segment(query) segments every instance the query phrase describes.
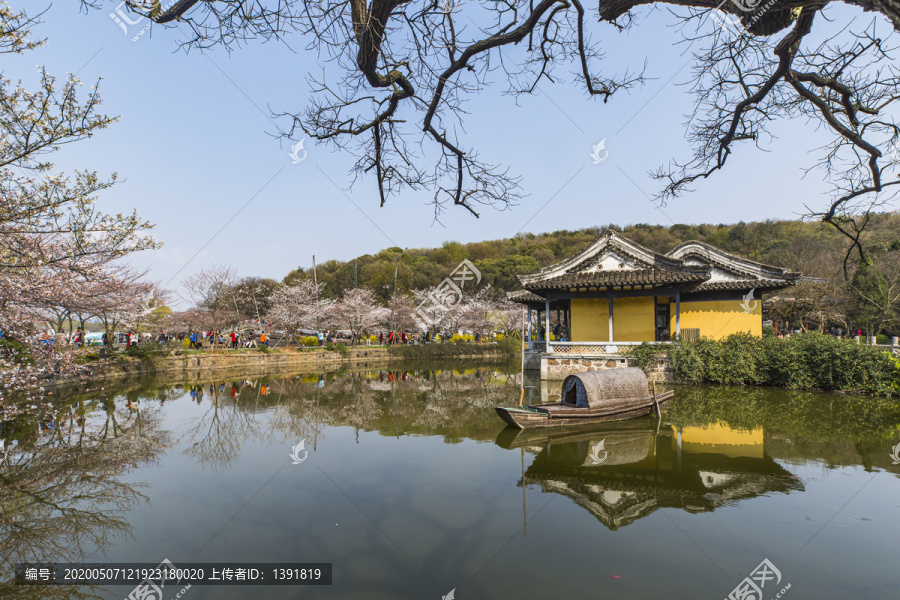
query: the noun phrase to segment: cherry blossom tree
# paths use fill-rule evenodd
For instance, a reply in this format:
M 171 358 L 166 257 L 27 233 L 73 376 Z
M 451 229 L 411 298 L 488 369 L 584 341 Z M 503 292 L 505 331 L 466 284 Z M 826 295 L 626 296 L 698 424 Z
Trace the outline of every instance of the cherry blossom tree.
M 305 280 L 295 285 L 283 285 L 272 294 L 271 301 L 272 308 L 268 311 L 267 318 L 272 322 L 281 325 L 289 332 L 288 343 L 292 341 L 297 329 L 304 326 L 309 327 L 316 327 L 318 322 L 325 318 L 333 302 L 329 300 L 320 300 L 325 286 L 321 284 L 316 285 L 310 280 Z
M 400 332 L 417 330 L 421 328 L 419 321 L 415 317 L 415 310 L 417 305 L 413 297 L 402 293 L 398 293 L 391 296 L 388 305 L 388 310 L 384 312 L 387 319 L 383 319 L 382 324 L 387 327 Z
M 182 283 L 185 299 L 191 303 L 194 309 L 202 311 L 208 315 L 212 331 L 216 332 L 225 325 L 233 323 L 238 317 L 234 302 L 233 291 L 237 282 L 236 270 L 229 266 L 218 266 L 214 265 L 205 268 L 186 278 Z M 214 344 L 218 344 L 218 335 Z
M 492 324 L 491 315 L 495 307 L 494 303 L 483 294 L 480 296 L 468 298 L 464 298 L 459 307 L 460 321 L 461 326 L 475 333 L 480 333 L 490 329 Z
M 525 318 L 522 305 L 521 305 L 504 298 L 493 302 L 489 315 L 489 320 L 493 329 L 501 331 L 507 336 L 517 333 L 521 334 L 524 328 Z
M 377 305 L 374 293 L 366 288 L 356 288 L 346 292 L 332 307 L 330 313 L 332 318 L 337 325 L 349 329 L 353 336 L 354 342 L 361 333 L 374 327 L 383 319 L 386 309 Z
M 49 156 L 62 146 L 92 137 L 117 119 L 99 113 L 102 101 L 96 84 L 84 95 L 80 94 L 81 82 L 72 74 L 61 84 L 42 68 L 37 91 L 30 91 L 0 75 L 0 332 L 0 401 L 9 389 L 40 394 L 45 380 L 78 373 L 71 347 L 53 343 L 46 330 L 48 316 L 57 324 L 75 314 L 89 315 L 90 290 L 97 280 L 105 278 L 114 264 L 134 252 L 159 246 L 147 232 L 154 227 L 134 214 L 107 215 L 96 208 L 98 194 L 115 184 L 116 174 L 103 178 L 93 171 L 77 171 L 72 174 L 54 173 Z M 0 15 L 0 53 L 25 53 L 45 43 L 44 39 L 33 39 L 30 33 L 39 20 L 1 4 Z

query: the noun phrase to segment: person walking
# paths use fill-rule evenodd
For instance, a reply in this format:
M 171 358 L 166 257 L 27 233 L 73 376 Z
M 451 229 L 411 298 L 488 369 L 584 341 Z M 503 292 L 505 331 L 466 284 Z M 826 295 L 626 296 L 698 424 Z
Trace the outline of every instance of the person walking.
M 189 349 L 197 349 L 198 347 L 196 341 L 196 337 L 197 339 L 196 333 L 192 331 L 189 336 Z
M 267 347 L 269 346 L 267 333 L 264 330 L 260 335 L 260 344 L 264 345 Z
M 383 331 L 381 332 L 379 332 L 379 345 L 384 345 L 384 335 Z
M 238 345 L 237 336 L 236 334 L 233 330 L 230 334 L 231 340 L 231 346 L 233 349 L 237 349 Z

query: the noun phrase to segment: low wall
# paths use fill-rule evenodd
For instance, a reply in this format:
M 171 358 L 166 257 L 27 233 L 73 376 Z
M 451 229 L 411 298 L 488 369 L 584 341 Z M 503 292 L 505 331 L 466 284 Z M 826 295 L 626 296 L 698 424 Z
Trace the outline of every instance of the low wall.
M 380 366 L 408 359 L 391 355 L 387 347 L 349 347 L 346 357 L 337 352 L 323 351 L 300 352 L 274 350 L 266 353 L 257 351 L 223 352 L 212 351 L 197 353 L 150 357 L 143 359 L 131 357 L 120 357 L 88 367 L 88 379 L 118 378 L 147 373 L 151 374 L 209 372 L 224 370 L 245 372 L 249 374 L 260 374 L 286 370 L 311 372 L 332 370 L 345 365 L 365 368 Z M 500 354 L 468 354 L 454 355 L 453 359 L 480 358 L 499 358 Z
M 634 366 L 634 360 L 620 354 L 610 354 L 583 356 L 578 355 L 541 354 L 539 359 L 541 380 L 561 380 L 570 374 L 593 371 Z M 673 380 L 668 361 L 662 361 L 661 365 L 647 373 L 649 381 L 669 381 Z

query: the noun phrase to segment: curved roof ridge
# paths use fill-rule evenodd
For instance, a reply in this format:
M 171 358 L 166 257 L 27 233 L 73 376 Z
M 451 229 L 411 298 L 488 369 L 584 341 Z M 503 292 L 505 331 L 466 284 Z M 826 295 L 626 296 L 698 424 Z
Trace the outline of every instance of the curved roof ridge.
M 727 266 L 729 262 L 734 263 L 739 267 L 743 266 L 751 267 L 751 271 L 756 271 L 755 275 L 759 277 L 766 273 L 773 274 L 784 278 L 799 277 L 799 273 L 783 268 L 752 260 L 723 250 L 700 240 L 689 240 L 678 245 L 665 254 L 666 256 L 683 260 L 690 253 L 686 250 L 693 246 L 698 246 L 705 250 L 708 254 L 703 257 L 709 260 L 713 260 L 717 257 L 724 260 L 715 261 Z

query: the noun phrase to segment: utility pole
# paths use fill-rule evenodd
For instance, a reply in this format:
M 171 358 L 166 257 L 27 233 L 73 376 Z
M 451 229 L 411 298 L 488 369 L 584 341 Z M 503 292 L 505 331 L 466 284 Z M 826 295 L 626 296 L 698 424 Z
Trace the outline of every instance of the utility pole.
M 354 260 L 354 289 L 358 287 L 358 261 Z
M 314 279 L 315 299 L 316 305 L 316 329 L 318 330 L 319 321 L 318 320 L 318 314 L 319 316 L 318 309 L 319 305 L 318 298 L 318 294 L 317 277 L 316 268 L 315 255 L 313 255 L 312 258 L 313 263 Z
M 391 313 L 390 326 L 390 330 L 393 331 L 393 322 L 394 314 L 393 307 L 394 299 L 396 295 L 397 279 L 397 265 L 395 262 L 395 269 L 393 287 L 393 293 L 391 299 Z

